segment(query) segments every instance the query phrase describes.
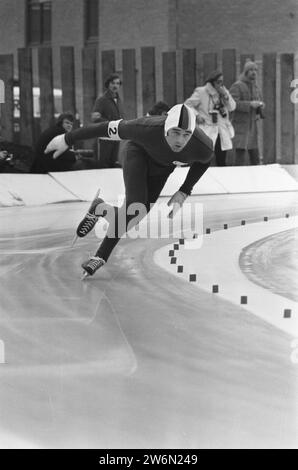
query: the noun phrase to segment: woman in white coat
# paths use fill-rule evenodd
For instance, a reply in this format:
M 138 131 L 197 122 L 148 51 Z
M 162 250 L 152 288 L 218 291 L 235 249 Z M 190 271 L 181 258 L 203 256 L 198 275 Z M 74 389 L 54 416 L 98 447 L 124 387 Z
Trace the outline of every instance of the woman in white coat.
M 232 139 L 234 136 L 234 130 L 229 118 L 229 113 L 235 109 L 236 104 L 230 93 L 225 87 L 223 83 L 223 74 L 219 71 L 214 71 L 209 76 L 206 81 L 204 86 L 196 88 L 191 96 L 184 103 L 194 109 L 197 116 L 197 123 L 202 130 L 212 139 L 214 146 L 214 150 L 217 166 L 226 166 L 226 156 L 227 150 L 233 149 Z

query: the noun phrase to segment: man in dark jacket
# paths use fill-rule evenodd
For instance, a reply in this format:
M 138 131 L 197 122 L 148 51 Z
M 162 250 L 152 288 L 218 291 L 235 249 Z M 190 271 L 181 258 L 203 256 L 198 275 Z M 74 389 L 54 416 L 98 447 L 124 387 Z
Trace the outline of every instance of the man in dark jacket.
M 64 152 L 59 159 L 60 160 L 53 159 L 53 153 L 44 154 L 44 152 L 48 144 L 54 137 L 71 131 L 73 127 L 74 117 L 71 113 L 63 113 L 59 116 L 55 125 L 50 127 L 43 132 L 37 142 L 35 149 L 34 160 L 31 169 L 31 173 L 42 173 L 67 171 L 83 169 L 80 161 L 78 161 L 75 152 L 69 149 Z
M 97 98 L 94 104 L 93 110 L 91 116 L 92 123 L 97 123 L 124 118 L 123 104 L 119 96 L 119 90 L 121 85 L 121 81 L 119 75 L 113 72 L 105 81 L 105 87 L 107 90 L 102 96 Z M 120 165 L 118 161 L 119 142 L 112 142 L 99 138 L 97 147 L 99 150 L 99 161 L 98 168 L 106 168 L 119 167 Z

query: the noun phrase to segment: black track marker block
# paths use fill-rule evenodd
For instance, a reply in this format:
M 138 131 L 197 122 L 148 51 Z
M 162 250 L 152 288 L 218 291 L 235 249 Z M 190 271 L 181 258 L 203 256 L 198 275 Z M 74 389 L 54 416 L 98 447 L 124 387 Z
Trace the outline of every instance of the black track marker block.
M 191 282 L 195 282 L 196 280 L 196 274 L 190 274 L 189 277 L 189 281 Z
M 291 309 L 284 309 L 284 318 L 290 318 L 291 316 Z
M 176 257 L 172 257 L 171 260 L 171 264 L 176 264 L 177 258 Z
M 183 266 L 182 265 L 178 265 L 177 267 L 177 271 L 178 273 L 182 273 L 183 271 Z
M 212 288 L 212 292 L 214 293 L 218 293 L 219 291 L 219 286 L 217 285 L 213 285 Z
M 243 304 L 247 304 L 247 296 L 241 296 L 241 298 L 240 303 Z

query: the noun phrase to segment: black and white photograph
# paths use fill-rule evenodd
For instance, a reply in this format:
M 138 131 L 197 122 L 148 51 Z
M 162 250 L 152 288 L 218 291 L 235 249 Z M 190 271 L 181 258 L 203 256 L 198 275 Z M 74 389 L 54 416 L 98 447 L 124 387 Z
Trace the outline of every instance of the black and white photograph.
M 135 469 L 140 465 L 198 465 L 206 450 L 298 449 L 298 0 L 0 0 L 0 450 L 95 450 L 93 464 Z

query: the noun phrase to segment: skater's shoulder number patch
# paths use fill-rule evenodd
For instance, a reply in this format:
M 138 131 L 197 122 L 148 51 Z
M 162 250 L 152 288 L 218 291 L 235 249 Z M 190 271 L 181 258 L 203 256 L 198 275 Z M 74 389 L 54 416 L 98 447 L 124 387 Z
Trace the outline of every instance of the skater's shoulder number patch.
M 108 125 L 108 135 L 111 140 L 121 140 L 121 138 L 119 136 L 118 130 L 119 124 L 122 120 L 121 118 L 120 120 L 114 121 L 110 121 Z

